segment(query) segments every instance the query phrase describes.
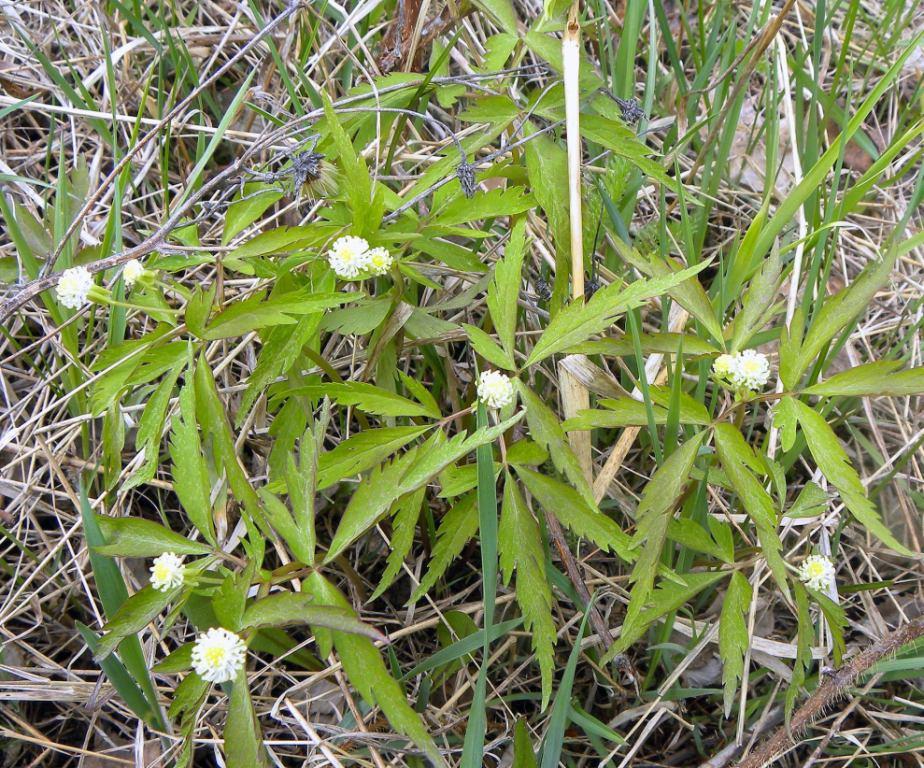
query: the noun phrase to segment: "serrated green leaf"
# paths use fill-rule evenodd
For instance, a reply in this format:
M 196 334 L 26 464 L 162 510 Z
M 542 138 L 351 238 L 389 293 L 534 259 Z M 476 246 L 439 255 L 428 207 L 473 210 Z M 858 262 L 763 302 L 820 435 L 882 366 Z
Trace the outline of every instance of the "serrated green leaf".
M 436 213 L 430 223 L 431 227 L 450 227 L 465 223 L 501 216 L 510 216 L 522 213 L 535 207 L 534 197 L 519 186 L 501 187 L 495 188 L 485 193 L 481 193 L 472 198 L 461 196 L 455 198 L 444 208 Z
M 375 600 L 389 588 L 398 574 L 404 561 L 411 549 L 417 522 L 419 517 L 426 492 L 426 488 L 422 487 L 395 502 L 390 550 L 386 562 L 386 568 L 375 590 L 371 596 L 369 601 Z
M 696 266 L 651 279 L 639 279 L 625 287 L 615 282 L 598 290 L 588 302 L 576 301 L 558 312 L 544 331 L 527 359 L 526 366 L 534 365 L 549 356 L 562 351 L 606 330 L 618 316 L 628 310 L 639 306 L 652 297 L 660 295 L 690 278 L 707 266 L 708 262 L 702 262 Z
M 719 651 L 723 663 L 724 713 L 727 719 L 730 714 L 738 683 L 742 679 L 744 655 L 750 644 L 750 640 L 745 617 L 749 610 L 752 596 L 752 589 L 746 578 L 736 570 L 732 575 L 722 605 L 719 629 Z
M 327 397 L 342 406 L 354 406 L 365 412 L 378 415 L 396 417 L 431 416 L 429 405 L 425 405 L 366 382 L 350 381 L 351 382 L 313 384 L 301 385 L 276 392 L 274 397 L 301 395 L 316 401 Z
M 173 488 L 188 518 L 208 542 L 215 545 L 215 535 L 211 512 L 210 484 L 197 427 L 194 385 L 188 381 L 181 389 L 179 399 L 180 412 L 173 417 L 169 449 L 172 465 Z
M 562 426 L 553 410 L 547 406 L 535 392 L 518 379 L 514 383 L 526 408 L 526 417 L 531 437 L 548 452 L 556 469 L 564 475 L 587 503 L 593 507 L 596 505 L 592 489 L 577 458 L 572 449 Z
M 398 375 L 405 387 L 417 401 L 421 403 L 427 410 L 427 415 L 434 419 L 439 419 L 443 416 L 440 407 L 433 395 L 424 384 L 400 370 L 397 370 Z
M 460 499 L 443 517 L 437 530 L 436 539 L 426 573 L 410 598 L 407 604 L 414 604 L 433 587 L 446 570 L 454 558 L 458 556 L 464 547 L 478 530 L 478 517 L 475 511 L 475 494 L 471 493 Z
M 494 326 L 509 360 L 513 361 L 518 303 L 522 268 L 525 252 L 525 233 L 526 217 L 518 219 L 511 230 L 503 258 L 496 262 L 492 279 L 488 286 L 487 303 Z
M 137 518 L 115 518 L 103 515 L 95 515 L 95 519 L 102 533 L 106 543 L 95 550 L 102 554 L 124 557 L 156 557 L 166 552 L 172 552 L 179 555 L 201 555 L 211 553 L 211 548 L 204 544 L 193 541 L 182 535 L 174 532 L 155 522 Z
M 226 212 L 221 244 L 226 245 L 238 234 L 258 219 L 269 207 L 283 197 L 283 192 L 278 185 L 271 185 L 257 182 L 245 184 L 237 198 L 231 202 Z
M 163 592 L 156 590 L 151 586 L 147 586 L 124 602 L 106 624 L 104 628 L 105 633 L 99 641 L 95 654 L 98 661 L 104 659 L 112 653 L 125 638 L 137 634 L 153 620 L 179 592 L 179 588 Z
M 532 648 L 536 655 L 542 678 L 542 710 L 548 705 L 552 688 L 556 632 L 552 612 L 552 596 L 545 570 L 545 552 L 542 541 L 540 527 L 527 506 L 512 476 L 508 473 L 505 481 L 502 509 L 498 535 L 500 563 L 505 583 L 509 584 L 516 570 L 516 598 L 523 614 L 526 628 L 532 634 Z
M 411 708 L 400 685 L 389 673 L 378 651 L 368 638 L 357 635 L 333 631 L 333 641 L 345 672 L 351 683 L 370 704 L 377 704 L 382 710 L 391 725 L 400 733 L 411 738 L 433 764 L 442 768 L 446 768 L 446 763 L 416 712 Z M 342 593 L 315 570 L 306 581 L 304 587 L 315 596 L 317 603 L 352 612 L 352 608 Z
M 465 323 L 461 323 L 468 335 L 475 352 L 480 355 L 493 365 L 508 371 L 514 371 L 516 367 L 513 358 L 486 333 L 478 327 Z
M 346 633 L 358 634 L 380 642 L 386 639 L 382 633 L 370 625 L 360 621 L 352 610 L 316 604 L 312 594 L 305 592 L 282 592 L 269 595 L 252 603 L 243 611 L 242 628 L 278 627 L 302 624 L 308 624 Z
M 762 552 L 778 585 L 786 597 L 790 597 L 786 566 L 782 554 L 782 543 L 778 534 L 779 515 L 771 497 L 750 470 L 759 461 L 738 429 L 730 424 L 724 423 L 716 426 L 714 434 L 716 447 L 721 463 L 736 494 L 755 525 Z
M 792 403 L 810 451 L 818 467 L 832 485 L 836 487 L 850 512 L 870 533 L 895 551 L 908 556 L 913 556 L 912 552 L 898 541 L 882 521 L 874 504 L 869 498 L 856 470 L 852 467 L 846 454 L 834 432 L 824 419 L 808 405 L 793 399 Z
M 138 425 L 135 441 L 136 451 L 143 453 L 144 458 L 141 465 L 124 484 L 123 489 L 129 489 L 147 482 L 153 478 L 159 459 L 159 449 L 171 396 L 184 365 L 179 363 L 168 374 L 158 386 L 148 401 Z
M 869 397 L 918 395 L 924 393 L 924 366 L 901 371 L 902 363 L 898 361 L 880 361 L 858 366 L 837 374 L 804 390 L 806 394 L 829 396 L 860 396 Z
M 490 443 L 523 417 L 521 412 L 495 426 L 479 429 L 469 435 L 461 433 L 447 441 L 440 430 L 425 443 L 385 466 L 371 476 L 352 496 L 331 543 L 325 562 L 329 562 L 342 552 L 348 545 L 374 525 L 396 499 L 419 488 L 428 482 L 447 466 L 473 451 L 481 445 Z
M 405 426 L 366 430 L 339 443 L 335 448 L 320 455 L 318 461 L 318 488 L 323 489 L 347 477 L 352 477 L 373 467 L 415 438 L 426 432 L 431 427 L 423 426 Z
M 671 454 L 657 470 L 645 488 L 636 513 L 637 531 L 632 544 L 641 547 L 630 578 L 633 585 L 624 625 L 628 627 L 633 626 L 648 605 L 672 514 L 673 509 L 686 485 L 695 459 L 707 433 L 701 432 L 689 440 Z
M 214 340 L 241 336 L 256 330 L 272 326 L 296 324 L 298 316 L 321 314 L 324 310 L 342 305 L 353 298 L 349 293 L 338 292 L 324 293 L 312 293 L 309 289 L 282 294 L 265 299 L 261 295 L 234 302 L 215 316 L 209 324 L 197 335 L 207 340 Z
M 706 588 L 718 581 L 728 576 L 728 571 L 683 573 L 684 585 L 666 579 L 653 591 L 650 601 L 651 607 L 642 612 L 636 625 L 628 630 L 624 626 L 617 641 L 601 660 L 601 664 L 606 664 L 616 655 L 621 653 L 639 639 L 650 625 L 664 616 L 678 609 Z
M 614 552 L 628 563 L 634 559 L 629 538 L 615 522 L 570 487 L 556 480 L 518 465 L 516 471 L 530 492 L 543 508 L 576 534 L 590 540 L 603 549 Z
M 730 352 L 736 352 L 746 346 L 753 336 L 768 320 L 768 314 L 779 291 L 782 269 L 782 260 L 778 251 L 774 251 L 764 263 L 759 273 L 753 278 L 743 300 L 741 310 L 735 317 L 730 348 Z

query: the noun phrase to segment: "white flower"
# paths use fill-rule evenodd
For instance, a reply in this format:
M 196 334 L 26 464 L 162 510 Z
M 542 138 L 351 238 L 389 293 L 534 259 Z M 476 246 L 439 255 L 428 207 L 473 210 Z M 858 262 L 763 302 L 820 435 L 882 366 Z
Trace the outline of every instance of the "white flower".
M 752 350 L 745 350 L 737 355 L 731 378 L 734 385 L 740 389 L 755 390 L 762 389 L 770 379 L 770 365 L 766 355 Z
M 817 591 L 825 590 L 833 582 L 835 571 L 834 565 L 830 559 L 821 555 L 809 555 L 802 563 L 799 569 L 799 578 L 810 588 Z
M 141 262 L 136 259 L 132 259 L 125 264 L 122 275 L 126 287 L 131 289 L 135 283 L 144 273 L 145 269 Z
M 514 401 L 514 387 L 509 377 L 495 370 L 488 370 L 481 373 L 478 381 L 477 390 L 478 399 L 491 409 L 500 409 Z
M 369 271 L 375 275 L 383 275 L 388 272 L 393 262 L 393 258 L 385 247 L 377 247 L 369 251 L 367 255 L 368 267 Z
M 244 665 L 246 646 L 243 640 L 237 635 L 223 628 L 210 628 L 196 639 L 192 652 L 192 667 L 203 680 L 216 683 L 226 682 L 234 679 Z
M 736 365 L 737 361 L 735 356 L 728 354 L 721 354 L 715 359 L 713 366 L 713 372 L 716 377 L 723 379 L 728 379 L 736 369 Z
M 184 573 L 183 558 L 171 552 L 166 552 L 155 558 L 150 569 L 151 576 L 150 581 L 152 587 L 156 590 L 165 592 L 180 587 L 183 582 Z
M 346 278 L 355 278 L 369 266 L 369 245 L 365 239 L 353 236 L 344 236 L 334 242 L 327 256 L 330 266 L 339 277 Z
M 93 278 L 87 267 L 79 266 L 65 270 L 59 279 L 56 289 L 58 299 L 63 306 L 73 309 L 78 309 L 87 303 L 88 294 L 93 284 Z

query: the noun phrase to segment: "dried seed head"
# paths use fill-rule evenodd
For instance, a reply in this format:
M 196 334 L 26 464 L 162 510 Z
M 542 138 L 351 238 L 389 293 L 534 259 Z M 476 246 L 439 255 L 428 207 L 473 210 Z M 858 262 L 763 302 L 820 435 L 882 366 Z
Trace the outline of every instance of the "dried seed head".
M 476 189 L 476 183 L 475 166 L 464 160 L 457 166 L 456 175 L 458 179 L 463 193 L 465 197 L 470 199 L 474 196 Z
M 549 301 L 552 296 L 552 290 L 550 285 L 541 275 L 536 282 L 536 287 L 538 298 L 542 301 Z
M 621 110 L 622 119 L 628 124 L 635 124 L 642 118 L 647 116 L 637 100 L 633 98 L 627 99 L 623 99 L 619 97 L 614 97 Z

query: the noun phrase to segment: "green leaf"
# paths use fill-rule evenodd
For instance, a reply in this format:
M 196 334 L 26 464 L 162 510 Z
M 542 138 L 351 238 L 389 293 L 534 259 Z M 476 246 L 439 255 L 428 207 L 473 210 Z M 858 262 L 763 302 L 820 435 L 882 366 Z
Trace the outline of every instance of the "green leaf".
M 160 718 L 160 714 L 152 708 L 141 689 L 118 657 L 111 654 L 98 660 L 99 665 L 124 702 L 139 718 L 152 727 L 163 727 Z M 99 644 L 99 638 L 90 628 L 76 620 L 75 625 L 82 638 L 93 655 L 98 658 Z
M 596 506 L 593 491 L 579 462 L 571 447 L 564 430 L 555 413 L 537 394 L 518 379 L 514 379 L 514 383 L 526 408 L 526 418 L 531 437 L 548 452 L 556 469 L 564 475 L 587 503 L 593 507 Z
M 194 385 L 187 381 L 180 391 L 179 402 L 180 412 L 173 417 L 169 449 L 172 462 L 171 471 L 173 479 L 173 488 L 189 519 L 208 542 L 215 545 L 215 535 L 211 512 L 210 483 L 197 428 Z
M 179 589 L 162 592 L 147 586 L 124 602 L 104 627 L 106 634 L 100 639 L 96 652 L 97 661 L 104 659 L 116 649 L 123 639 L 141 632 L 166 606 L 179 592 Z
M 730 351 L 735 352 L 740 350 L 748 344 L 755 333 L 761 329 L 768 321 L 768 314 L 778 294 L 782 269 L 782 260 L 778 251 L 774 251 L 764 263 L 760 271 L 751 282 L 742 302 L 742 308 L 735 318 Z
M 782 554 L 782 545 L 778 531 L 779 515 L 772 499 L 748 467 L 755 467 L 758 463 L 758 459 L 737 428 L 729 423 L 717 424 L 714 432 L 717 451 L 722 465 L 735 492 L 755 525 L 762 552 L 780 589 L 789 598 L 789 589 L 786 566 Z
M 353 221 L 354 234 L 361 236 L 371 235 L 379 226 L 381 219 L 381 190 L 374 191 L 373 181 L 362 157 L 356 152 L 349 137 L 342 127 L 326 92 L 322 91 L 324 106 L 326 128 L 334 144 L 338 161 L 343 171 L 344 182 L 341 187 L 346 190 Z
M 517 15 L 512 0 L 475 0 L 475 5 L 484 11 L 488 13 L 504 32 L 514 35 L 518 33 L 517 26 Z
M 443 575 L 453 559 L 459 555 L 466 544 L 474 536 L 478 529 L 478 517 L 475 513 L 475 494 L 471 493 L 461 498 L 444 516 L 437 530 L 436 541 L 426 573 L 407 603 L 414 604 L 435 585 L 439 578 Z
M 496 262 L 492 279 L 488 286 L 487 303 L 494 326 L 508 359 L 512 361 L 514 356 L 515 336 L 522 267 L 525 253 L 525 232 L 526 218 L 522 217 L 516 221 L 510 233 L 503 258 Z
M 830 426 L 808 405 L 793 399 L 792 403 L 810 451 L 817 465 L 829 482 L 837 488 L 846 506 L 857 520 L 873 535 L 895 551 L 908 556 L 913 556 L 912 552 L 898 541 L 882 521 L 874 504 L 869 498 L 856 470 L 851 465 L 847 455 Z
M 647 627 L 664 616 L 678 609 L 706 588 L 729 575 L 729 571 L 683 573 L 684 585 L 666 579 L 652 593 L 650 602 L 651 606 L 640 615 L 638 623 L 628 631 L 624 627 L 617 641 L 601 660 L 601 664 L 606 664 L 616 655 L 630 646 L 643 635 Z
M 858 366 L 835 375 L 804 390 L 806 394 L 829 396 L 868 396 L 872 397 L 917 395 L 924 393 L 924 366 L 901 371 L 902 363 L 898 361 L 880 361 Z
M 519 718 L 514 727 L 513 762 L 511 768 L 537 768 L 536 760 L 529 734 L 528 727 L 524 718 Z
M 657 333 L 639 334 L 639 345 L 643 354 L 661 353 L 666 354 L 678 354 L 682 348 L 685 357 L 713 355 L 719 352 L 719 348 L 701 337 L 689 334 L 663 332 Z M 594 355 L 598 354 L 612 356 L 635 356 L 635 348 L 633 339 L 629 337 L 607 338 L 584 342 L 568 349 L 567 352 L 577 354 Z
M 221 244 L 226 245 L 238 234 L 258 219 L 269 207 L 282 198 L 283 192 L 278 185 L 272 185 L 261 183 L 249 183 L 244 185 L 239 198 L 231 202 L 226 213 Z
M 277 627 L 304 624 L 323 627 L 341 632 L 358 634 L 377 641 L 385 641 L 385 636 L 375 628 L 359 620 L 353 611 L 342 608 L 313 604 L 314 596 L 306 592 L 280 592 L 268 596 L 251 603 L 243 613 L 242 628 Z
M 630 562 L 634 559 L 629 538 L 615 522 L 570 487 L 558 481 L 523 467 L 517 467 L 516 470 L 530 492 L 543 508 L 576 534 L 590 540 L 603 549 L 617 553 L 625 562 Z
M 102 533 L 106 543 L 95 550 L 102 554 L 124 557 L 156 557 L 166 552 L 172 552 L 179 555 L 199 555 L 210 554 L 212 550 L 209 546 L 191 540 L 185 536 L 171 531 L 155 522 L 137 518 L 115 518 L 103 515 L 96 515 L 95 519 Z
M 600 399 L 599 403 L 606 409 L 592 409 L 579 411 L 577 415 L 565 421 L 563 427 L 566 431 L 599 428 L 614 428 L 634 425 L 641 426 L 648 426 L 648 410 L 644 402 L 630 397 Z M 682 393 L 679 404 L 678 414 L 680 423 L 704 426 L 710 425 L 712 420 L 701 404 Z M 652 413 L 656 424 L 667 424 L 669 415 L 668 409 L 653 404 Z
M 341 520 L 329 549 L 325 562 L 330 562 L 357 538 L 371 528 L 396 499 L 424 485 L 447 466 L 473 451 L 481 445 L 490 443 L 522 418 L 522 412 L 495 426 L 478 430 L 470 435 L 459 433 L 448 441 L 440 430 L 425 443 L 379 469 L 353 494 Z
M 532 634 L 532 649 L 536 654 L 542 677 L 542 710 L 547 706 L 551 695 L 554 667 L 554 648 L 556 640 L 556 631 L 552 613 L 552 596 L 545 570 L 545 552 L 539 526 L 525 502 L 512 476 L 508 473 L 505 481 L 502 510 L 498 534 L 501 568 L 504 574 L 505 583 L 509 584 L 516 569 L 516 598 L 523 614 L 526 628 Z
M 319 314 L 329 308 L 340 306 L 353 298 L 349 293 L 336 292 L 326 293 L 313 293 L 308 289 L 282 294 L 265 299 L 261 296 L 256 296 L 233 303 L 215 316 L 199 335 L 203 339 L 214 340 L 241 336 L 256 330 L 271 326 L 297 324 L 296 316 Z
M 405 387 L 413 396 L 417 401 L 424 405 L 427 410 L 427 415 L 434 419 L 439 419 L 443 416 L 440 407 L 436 400 L 424 384 L 400 370 L 397 370 L 398 375 Z
M 532 209 L 537 201 L 520 186 L 496 187 L 485 193 L 480 193 L 471 199 L 461 196 L 455 198 L 431 219 L 430 226 L 448 227 L 489 218 L 516 215 Z
M 726 719 L 730 715 L 738 683 L 742 679 L 744 655 L 750 644 L 750 639 L 745 618 L 749 610 L 752 597 L 752 589 L 746 578 L 736 570 L 732 575 L 722 605 L 719 629 L 719 651 L 723 664 L 724 712 Z
M 404 561 L 411 549 L 417 522 L 426 493 L 426 487 L 422 487 L 400 499 L 394 505 L 391 547 L 386 562 L 386 568 L 375 590 L 371 596 L 370 601 L 374 600 L 382 594 L 389 588 L 398 574 Z
M 489 335 L 479 328 L 463 322 L 462 327 L 466 330 L 475 352 L 480 355 L 493 365 L 512 372 L 516 369 L 515 363 L 509 352 L 497 344 Z
M 178 378 L 185 365 L 176 365 L 158 386 L 146 405 L 138 426 L 135 442 L 136 451 L 143 453 L 144 459 L 142 464 L 124 484 L 123 489 L 131 489 L 152 479 L 158 465 L 160 444 L 170 400 Z
M 633 546 L 643 545 L 633 568 L 630 580 L 634 585 L 631 592 L 624 627 L 633 627 L 648 604 L 661 557 L 673 509 L 686 485 L 695 460 L 706 434 L 702 431 L 673 452 L 656 471 L 644 490 L 636 512 L 637 532 L 633 540 Z
M 278 396 L 302 395 L 316 401 L 327 397 L 342 406 L 355 406 L 365 412 L 383 416 L 397 417 L 402 416 L 432 416 L 429 405 L 424 405 L 366 382 L 351 381 L 351 382 L 300 385 L 277 393 Z
M 250 697 L 247 682 L 246 669 L 241 669 L 232 685 L 229 710 L 224 732 L 224 747 L 226 768 L 262 768 L 268 765 L 267 755 L 262 745 L 260 730 Z
M 642 304 L 649 298 L 660 295 L 696 274 L 709 264 L 705 261 L 693 267 L 652 279 L 640 279 L 626 286 L 613 283 L 598 290 L 588 302 L 577 301 L 564 308 L 552 319 L 527 359 L 526 365 L 530 366 L 606 330 L 619 315 Z
M 575 642 L 568 659 L 552 708 L 546 733 L 543 740 L 541 768 L 558 768 L 564 742 L 565 730 L 568 723 L 568 717 L 577 662 L 581 652 L 581 641 L 585 633 L 591 607 L 587 605 Z
M 430 428 L 426 426 L 405 426 L 366 430 L 340 442 L 334 449 L 322 453 L 318 460 L 318 476 L 317 485 L 319 489 L 324 489 L 347 477 L 353 477 L 373 467 L 415 438 L 421 435 Z
M 378 651 L 368 638 L 358 635 L 332 631 L 333 641 L 345 672 L 351 683 L 369 704 L 378 704 L 394 729 L 412 739 L 434 765 L 445 768 L 447 765 L 418 715 L 408 703 L 404 693 L 397 681 L 390 675 Z M 315 571 L 306 579 L 305 588 L 312 593 L 318 603 L 351 612 L 352 608 L 342 593 L 322 576 L 319 572 Z
M 272 527 L 285 542 L 294 556 L 302 563 L 311 564 L 314 558 L 314 534 L 313 527 L 298 524 L 289 510 L 281 500 L 265 488 L 260 488 L 258 492 L 263 503 L 263 510 L 266 517 Z

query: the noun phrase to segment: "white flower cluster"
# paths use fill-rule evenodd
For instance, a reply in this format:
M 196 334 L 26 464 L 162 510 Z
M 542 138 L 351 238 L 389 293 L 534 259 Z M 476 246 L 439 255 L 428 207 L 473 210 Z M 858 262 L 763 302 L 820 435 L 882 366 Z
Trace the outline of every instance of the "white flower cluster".
M 753 391 L 761 389 L 768 383 L 771 370 L 767 356 L 754 350 L 746 350 L 732 354 L 722 354 L 715 361 L 713 367 L 713 374 L 719 379 L 731 385 L 734 389 L 742 391 Z
M 139 278 L 145 273 L 145 268 L 138 259 L 132 259 L 125 264 L 122 274 L 126 288 L 131 289 Z
M 83 266 L 77 266 L 64 271 L 58 281 L 56 291 L 58 299 L 63 306 L 72 309 L 81 309 L 87 302 L 89 292 L 93 285 L 93 277 L 87 268 Z
M 238 635 L 225 629 L 212 627 L 197 637 L 192 650 L 192 666 L 196 673 L 204 680 L 215 683 L 231 681 L 243 667 L 246 653 L 246 645 Z
M 150 569 L 151 576 L 150 581 L 151 585 L 155 590 L 165 592 L 180 587 L 183 583 L 184 573 L 183 558 L 172 552 L 166 552 L 155 558 Z
M 336 240 L 328 252 L 327 256 L 330 266 L 339 277 L 346 279 L 354 279 L 362 275 L 384 275 L 391 267 L 393 259 L 387 249 L 380 247 L 370 249 L 368 242 L 362 238 L 354 236 L 344 236 Z
M 820 591 L 826 590 L 829 584 L 833 583 L 835 572 L 834 565 L 830 559 L 822 555 L 809 555 L 802 563 L 799 569 L 799 579 L 813 590 Z
M 515 396 L 513 384 L 509 377 L 495 370 L 487 370 L 480 374 L 477 387 L 478 399 L 488 407 L 494 409 L 499 409 L 513 402 Z

